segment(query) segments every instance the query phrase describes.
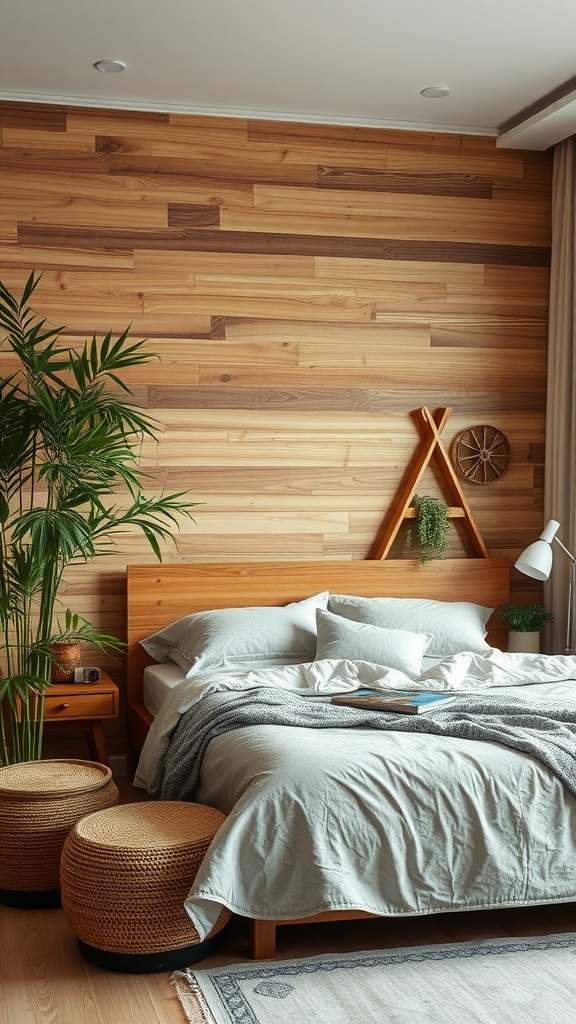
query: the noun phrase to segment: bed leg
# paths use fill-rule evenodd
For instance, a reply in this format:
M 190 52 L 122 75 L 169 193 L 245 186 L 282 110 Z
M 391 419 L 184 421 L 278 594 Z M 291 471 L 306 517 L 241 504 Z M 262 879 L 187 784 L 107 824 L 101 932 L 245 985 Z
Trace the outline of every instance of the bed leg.
M 255 960 L 274 959 L 276 955 L 276 926 L 274 922 L 269 921 L 250 919 L 250 953 Z

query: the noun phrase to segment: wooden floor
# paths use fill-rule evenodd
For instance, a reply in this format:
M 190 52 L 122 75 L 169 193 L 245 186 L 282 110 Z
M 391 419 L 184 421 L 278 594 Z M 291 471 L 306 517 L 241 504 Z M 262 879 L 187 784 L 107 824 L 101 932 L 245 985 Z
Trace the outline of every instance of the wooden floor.
M 86 962 L 78 953 L 75 939 L 60 909 L 29 911 L 0 906 L 0 1022 L 8 1024 L 185 1024 L 185 1017 L 172 988 L 169 974 L 127 975 L 108 972 Z M 278 934 L 278 958 L 287 958 L 325 953 L 468 940 L 479 938 L 544 934 L 576 930 L 576 904 L 541 908 L 436 915 L 424 918 L 367 920 L 280 928 Z M 225 933 L 218 951 L 198 966 L 235 963 L 248 960 L 248 932 L 244 920 L 234 918 Z M 122 800 L 135 798 L 124 788 Z

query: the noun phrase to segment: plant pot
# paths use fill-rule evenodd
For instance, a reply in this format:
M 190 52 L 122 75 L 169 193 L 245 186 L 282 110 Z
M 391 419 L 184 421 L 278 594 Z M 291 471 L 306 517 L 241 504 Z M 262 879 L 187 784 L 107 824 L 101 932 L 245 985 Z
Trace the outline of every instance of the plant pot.
M 511 630 L 508 635 L 508 651 L 514 653 L 533 653 L 538 654 L 540 651 L 540 631 L 530 632 L 515 631 Z
M 54 683 L 68 683 L 74 681 L 74 672 L 76 668 L 81 666 L 81 649 L 78 643 L 65 642 L 57 643 L 52 644 L 52 654 L 54 659 L 51 671 L 51 681 Z

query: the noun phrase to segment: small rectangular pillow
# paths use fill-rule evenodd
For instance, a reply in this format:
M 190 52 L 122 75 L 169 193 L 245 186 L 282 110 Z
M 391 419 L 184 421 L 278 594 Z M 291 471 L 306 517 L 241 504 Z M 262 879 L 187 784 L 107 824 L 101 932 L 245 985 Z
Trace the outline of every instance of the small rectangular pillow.
M 485 640 L 487 622 L 494 609 L 467 602 L 449 602 L 409 598 L 366 598 L 349 595 L 331 595 L 328 606 L 329 610 L 348 619 L 390 629 L 400 629 L 433 634 L 433 638 L 426 652 L 426 656 L 443 658 L 466 651 L 478 651 L 491 649 Z
M 312 661 L 316 650 L 316 609 L 327 607 L 328 591 L 285 606 L 227 608 L 200 612 L 183 617 L 151 636 L 140 641 L 142 647 L 158 662 L 175 662 L 190 676 L 202 670 L 237 666 L 241 669 L 262 661 L 275 661 L 279 664 Z
M 414 680 L 421 675 L 423 655 L 432 638 L 429 634 L 384 628 L 350 620 L 319 608 L 316 613 L 318 632 L 316 655 L 315 660 L 360 660 L 399 670 Z

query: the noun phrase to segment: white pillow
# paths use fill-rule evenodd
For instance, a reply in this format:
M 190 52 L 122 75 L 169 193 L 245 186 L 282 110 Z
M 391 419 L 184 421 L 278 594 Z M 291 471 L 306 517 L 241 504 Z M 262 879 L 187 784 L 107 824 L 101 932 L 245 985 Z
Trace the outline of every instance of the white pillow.
M 328 606 L 331 611 L 350 620 L 392 629 L 400 629 L 433 634 L 433 638 L 426 652 L 426 656 L 443 658 L 465 651 L 478 651 L 491 649 L 485 640 L 487 622 L 494 609 L 466 602 L 448 602 L 425 599 L 367 598 L 345 595 L 331 595 Z
M 318 609 L 316 613 L 318 636 L 315 660 L 333 659 L 338 660 L 361 660 L 399 670 L 414 679 L 421 676 L 423 654 L 432 638 L 429 634 L 384 628 L 350 620 L 330 612 Z
M 327 607 L 328 591 L 283 607 L 249 607 L 218 609 L 191 614 L 178 620 L 151 636 L 140 641 L 142 647 L 158 662 L 175 662 L 190 676 L 201 670 L 236 666 L 245 669 L 261 661 L 274 661 L 278 664 L 306 662 L 313 660 L 316 647 L 316 609 Z

